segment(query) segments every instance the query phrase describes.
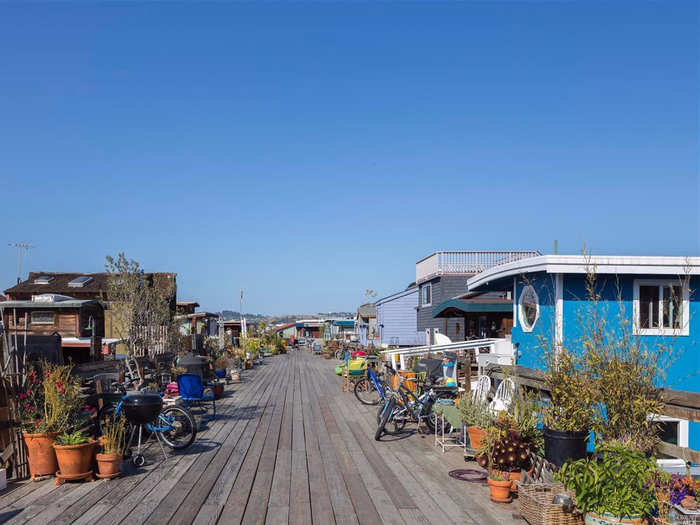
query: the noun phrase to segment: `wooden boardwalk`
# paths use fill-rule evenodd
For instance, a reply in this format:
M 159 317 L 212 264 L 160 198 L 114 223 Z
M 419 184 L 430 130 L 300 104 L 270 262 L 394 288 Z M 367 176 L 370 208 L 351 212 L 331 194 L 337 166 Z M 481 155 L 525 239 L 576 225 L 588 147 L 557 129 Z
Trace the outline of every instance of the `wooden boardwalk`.
M 443 454 L 433 446 L 433 436 L 415 432 L 374 442 L 376 408 L 360 406 L 352 394 L 340 392 L 340 379 L 331 373 L 336 361 L 327 361 L 301 351 L 266 359 L 266 364 L 244 374 L 243 383 L 233 385 L 217 406 L 217 418 L 201 430 L 193 447 L 160 463 L 155 448 L 148 452 L 149 464 L 116 480 L 55 486 L 52 481 L 15 484 L 0 494 L 0 522 L 37 524 L 98 523 L 106 525 L 151 523 L 156 524 L 240 524 L 379 524 L 452 523 L 486 525 L 524 522 L 512 518 L 517 506 L 490 503 L 487 487 L 449 479 L 447 471 L 466 466 L 459 451 Z

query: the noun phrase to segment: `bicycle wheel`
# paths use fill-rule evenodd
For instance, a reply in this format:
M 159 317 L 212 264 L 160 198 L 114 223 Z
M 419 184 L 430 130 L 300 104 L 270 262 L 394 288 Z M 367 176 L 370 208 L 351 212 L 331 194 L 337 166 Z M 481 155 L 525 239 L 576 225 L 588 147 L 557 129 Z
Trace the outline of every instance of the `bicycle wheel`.
M 195 439 L 196 435 L 196 428 L 194 419 L 190 413 L 184 408 L 177 406 L 172 406 L 164 409 L 160 414 L 156 423 L 158 427 L 168 427 L 168 430 L 158 430 L 158 436 L 167 445 L 171 448 L 178 450 L 190 446 Z
M 392 398 L 385 404 L 378 427 L 375 433 L 375 440 L 379 441 L 381 437 L 384 432 L 385 427 L 387 423 L 390 419 L 393 414 L 395 405 L 395 400 Z
M 371 406 L 379 404 L 381 397 L 374 385 L 366 376 L 355 383 L 354 392 L 355 396 L 362 404 Z

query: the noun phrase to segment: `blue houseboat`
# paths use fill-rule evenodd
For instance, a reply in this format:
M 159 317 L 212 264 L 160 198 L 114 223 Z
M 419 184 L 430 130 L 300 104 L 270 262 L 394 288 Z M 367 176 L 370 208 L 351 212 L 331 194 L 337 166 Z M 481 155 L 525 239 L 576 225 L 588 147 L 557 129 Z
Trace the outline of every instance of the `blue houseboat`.
M 541 368 L 541 338 L 573 348 L 583 332 L 581 312 L 590 312 L 593 305 L 609 326 L 620 326 L 620 321 L 628 323 L 633 336 L 650 349 L 660 344 L 673 347 L 676 359 L 666 372 L 666 387 L 700 393 L 700 347 L 698 343 L 700 336 L 700 257 L 659 257 L 563 255 L 546 255 L 524 259 L 487 269 L 467 280 L 469 291 L 511 290 L 514 298 L 512 340 L 516 348 L 517 364 L 533 368 Z M 700 423 L 663 417 L 664 439 L 680 446 L 700 450 Z M 595 274 L 595 289 L 600 299 L 595 303 L 590 300 L 586 285 L 588 274 Z

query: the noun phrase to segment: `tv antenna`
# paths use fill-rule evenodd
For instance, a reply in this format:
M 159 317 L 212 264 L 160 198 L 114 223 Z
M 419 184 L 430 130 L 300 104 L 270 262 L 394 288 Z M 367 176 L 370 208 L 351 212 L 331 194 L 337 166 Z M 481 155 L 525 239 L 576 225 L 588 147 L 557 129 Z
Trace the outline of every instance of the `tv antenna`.
M 27 252 L 31 249 L 35 247 L 27 242 L 14 242 L 12 243 L 8 243 L 8 246 L 12 247 L 17 248 L 18 260 L 18 265 L 17 284 L 21 284 L 21 270 L 22 254 L 22 250 L 26 250 Z

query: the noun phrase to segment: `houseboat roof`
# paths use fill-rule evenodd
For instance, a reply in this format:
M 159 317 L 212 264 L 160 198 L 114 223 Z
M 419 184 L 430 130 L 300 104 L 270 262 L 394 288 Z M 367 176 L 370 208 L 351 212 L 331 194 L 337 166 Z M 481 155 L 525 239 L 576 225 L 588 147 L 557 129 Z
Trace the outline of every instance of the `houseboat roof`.
M 292 322 L 290 323 L 285 323 L 280 325 L 273 328 L 273 331 L 276 332 L 282 331 L 288 328 L 296 326 L 296 322 Z
M 481 301 L 475 300 L 451 299 L 441 303 L 433 308 L 433 318 L 456 317 L 461 317 L 465 314 L 474 313 L 508 313 L 513 311 L 513 304 L 511 300 L 485 300 Z
M 72 308 L 80 308 L 86 306 L 101 306 L 100 302 L 96 300 L 81 300 L 70 298 L 69 299 L 53 302 L 41 302 L 29 300 L 5 301 L 0 304 L 0 309 L 24 308 L 43 309 Z
M 622 275 L 626 274 L 647 275 L 670 275 L 674 276 L 693 275 L 700 275 L 700 257 L 653 256 L 569 255 L 544 255 L 522 259 L 490 268 L 468 279 L 467 288 L 471 291 L 495 281 L 528 273 L 543 272 L 553 274 L 585 274 L 592 271 L 598 274 L 609 274 Z
M 387 296 L 381 298 L 374 302 L 375 306 L 379 305 L 404 296 L 413 293 L 417 293 L 418 289 L 417 285 L 414 283 L 407 288 L 398 292 L 393 293 Z
M 40 271 L 42 272 L 30 272 L 26 280 L 4 291 L 5 295 L 32 294 L 41 294 L 47 292 L 71 295 L 69 294 L 78 292 L 97 295 L 108 292 L 108 280 L 109 274 L 105 272 L 97 273 L 79 273 L 71 272 L 65 273 Z M 144 276 L 151 279 L 158 288 L 165 288 L 165 283 L 172 280 L 176 277 L 177 273 L 145 273 Z
M 200 305 L 198 302 L 194 301 L 177 301 L 176 305 L 179 306 L 189 306 L 200 307 Z

